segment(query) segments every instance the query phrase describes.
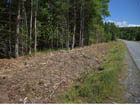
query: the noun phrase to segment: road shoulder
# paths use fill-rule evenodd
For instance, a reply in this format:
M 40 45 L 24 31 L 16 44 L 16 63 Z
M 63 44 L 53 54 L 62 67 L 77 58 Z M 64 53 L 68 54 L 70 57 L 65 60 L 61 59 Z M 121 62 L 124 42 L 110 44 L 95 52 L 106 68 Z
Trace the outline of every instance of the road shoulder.
M 140 73 L 137 68 L 136 65 L 133 60 L 128 50 L 126 52 L 126 58 L 127 68 L 126 73 L 127 75 L 124 81 L 124 86 L 126 90 L 126 92 L 125 97 L 128 102 L 133 103 L 140 103 Z

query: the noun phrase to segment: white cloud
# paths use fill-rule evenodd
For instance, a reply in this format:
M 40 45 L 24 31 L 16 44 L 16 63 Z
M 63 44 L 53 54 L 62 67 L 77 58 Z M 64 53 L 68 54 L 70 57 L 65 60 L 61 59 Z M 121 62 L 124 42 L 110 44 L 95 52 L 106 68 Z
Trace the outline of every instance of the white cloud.
M 111 22 L 115 23 L 116 26 L 121 27 L 140 27 L 140 24 L 136 25 L 137 24 L 128 24 L 128 22 L 126 21 L 115 21 L 109 20 L 106 22 Z
M 114 22 L 117 26 L 122 27 L 127 27 L 128 25 L 129 24 L 125 21 L 121 21 L 123 22 Z
M 128 27 L 140 27 L 140 23 L 139 25 L 133 24 L 129 24 Z

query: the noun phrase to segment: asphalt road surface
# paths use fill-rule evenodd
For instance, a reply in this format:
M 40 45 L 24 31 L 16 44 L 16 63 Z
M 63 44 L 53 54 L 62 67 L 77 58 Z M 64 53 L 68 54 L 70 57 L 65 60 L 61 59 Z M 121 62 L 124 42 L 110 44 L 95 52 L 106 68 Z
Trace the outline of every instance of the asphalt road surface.
M 140 70 L 140 42 L 136 42 L 123 40 L 123 41 L 126 45 L 127 46 L 130 53 L 138 69 Z
M 125 97 L 128 102 L 133 103 L 140 103 L 140 44 L 139 42 L 135 42 L 131 41 L 122 40 L 126 45 L 128 48 L 128 50 L 126 54 L 126 61 L 127 67 L 128 69 L 126 70 L 127 76 L 125 79 L 124 84 L 126 91 Z
M 135 64 L 131 56 L 130 55 L 130 54 L 127 50 L 126 53 L 126 62 L 127 68 L 125 74 L 125 78 L 123 84 L 125 88 L 126 92 L 125 90 L 125 98 L 127 102 L 132 103 L 140 103 L 140 75 L 139 75 L 140 73 Z

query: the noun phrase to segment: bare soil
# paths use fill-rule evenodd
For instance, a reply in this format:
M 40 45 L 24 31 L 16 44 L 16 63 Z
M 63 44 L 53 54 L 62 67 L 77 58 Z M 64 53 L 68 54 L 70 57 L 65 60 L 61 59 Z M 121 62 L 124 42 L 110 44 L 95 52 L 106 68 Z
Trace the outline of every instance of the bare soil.
M 74 81 L 78 81 L 81 77 L 84 74 L 90 70 L 97 70 L 97 69 L 102 61 L 105 60 L 105 56 L 108 52 L 108 49 L 115 44 L 115 42 L 111 42 L 109 43 L 103 43 L 89 46 L 81 48 L 77 48 L 69 51 L 63 50 L 47 53 L 39 53 L 35 56 L 28 56 L 20 57 L 16 59 L 0 59 L 0 103 L 56 103 L 57 97 L 57 93 L 61 92 L 66 90 L 70 84 Z

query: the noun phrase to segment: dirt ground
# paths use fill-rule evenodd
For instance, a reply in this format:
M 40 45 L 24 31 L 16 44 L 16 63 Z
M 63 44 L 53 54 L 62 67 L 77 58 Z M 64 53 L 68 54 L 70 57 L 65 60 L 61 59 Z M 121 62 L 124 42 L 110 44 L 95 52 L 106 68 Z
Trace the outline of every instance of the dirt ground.
M 97 70 L 98 67 L 100 63 L 104 60 L 109 48 L 115 44 L 115 42 L 112 42 L 108 43 L 103 43 L 89 46 L 81 48 L 77 48 L 69 51 L 63 50 L 47 53 L 39 53 L 35 56 L 28 56 L 20 57 L 17 59 L 0 59 L 0 103 L 56 103 L 56 99 L 57 99 L 56 93 L 63 91 L 65 91 L 70 84 L 74 81 L 78 81 L 82 75 L 83 75 L 90 70 Z

